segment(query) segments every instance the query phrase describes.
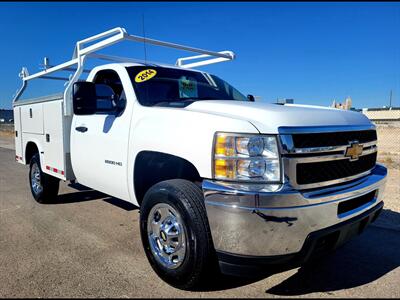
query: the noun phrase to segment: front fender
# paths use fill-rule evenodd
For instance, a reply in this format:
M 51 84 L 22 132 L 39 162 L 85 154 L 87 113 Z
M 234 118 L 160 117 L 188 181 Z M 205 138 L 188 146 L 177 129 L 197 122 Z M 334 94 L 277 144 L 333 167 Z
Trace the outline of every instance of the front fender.
M 182 109 L 156 107 L 146 108 L 142 107 L 143 112 L 139 114 L 141 118 L 133 121 L 131 126 L 129 152 L 133 154 L 128 158 L 128 178 L 129 182 L 133 182 L 134 164 L 137 154 L 143 151 L 154 151 L 173 155 L 184 159 L 193 164 L 202 178 L 212 178 L 212 145 L 215 132 L 219 131 L 251 133 L 259 133 L 257 129 L 248 121 L 242 120 L 199 112 L 194 112 Z M 133 203 L 137 203 L 132 185 L 129 185 L 132 190 L 130 190 L 131 199 L 134 199 Z

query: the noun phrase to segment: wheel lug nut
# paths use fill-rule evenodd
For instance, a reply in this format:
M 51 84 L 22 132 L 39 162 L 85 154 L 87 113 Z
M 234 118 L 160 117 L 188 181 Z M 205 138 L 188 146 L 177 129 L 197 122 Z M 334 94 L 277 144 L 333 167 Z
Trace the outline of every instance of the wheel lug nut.
M 160 232 L 160 236 L 163 241 L 165 242 L 167 240 L 167 236 L 165 232 L 166 231 L 161 230 Z

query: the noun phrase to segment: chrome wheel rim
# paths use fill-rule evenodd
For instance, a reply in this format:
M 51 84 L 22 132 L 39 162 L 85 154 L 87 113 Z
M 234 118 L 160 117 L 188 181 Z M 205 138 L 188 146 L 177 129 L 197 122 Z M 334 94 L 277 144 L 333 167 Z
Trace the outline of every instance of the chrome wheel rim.
M 181 265 L 185 258 L 187 241 L 186 240 L 186 230 L 185 225 L 179 213 L 170 205 L 163 203 L 158 203 L 151 210 L 148 217 L 147 228 L 148 238 L 151 251 L 158 262 L 163 266 L 169 269 L 173 269 L 177 268 Z
M 39 167 L 35 162 L 32 166 L 30 175 L 31 179 L 31 187 L 35 194 L 39 194 L 43 189 L 42 185 L 41 184 L 40 168 Z

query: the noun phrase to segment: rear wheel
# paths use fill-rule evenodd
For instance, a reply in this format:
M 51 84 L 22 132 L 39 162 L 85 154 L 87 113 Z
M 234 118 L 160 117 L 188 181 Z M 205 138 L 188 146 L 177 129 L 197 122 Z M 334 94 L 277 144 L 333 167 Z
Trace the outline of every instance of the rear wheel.
M 39 155 L 37 152 L 32 158 L 30 162 L 30 166 L 29 179 L 31 191 L 34 198 L 37 202 L 41 203 L 45 203 L 54 202 L 58 194 L 59 186 L 59 179 L 50 175 L 43 173 L 41 168 Z
M 146 193 L 141 207 L 140 220 L 141 236 L 146 255 L 154 271 L 164 280 L 173 286 L 183 289 L 193 289 L 206 282 L 211 272 L 218 275 L 218 266 L 213 246 L 201 189 L 190 181 L 179 179 L 174 179 L 161 182 L 155 185 Z

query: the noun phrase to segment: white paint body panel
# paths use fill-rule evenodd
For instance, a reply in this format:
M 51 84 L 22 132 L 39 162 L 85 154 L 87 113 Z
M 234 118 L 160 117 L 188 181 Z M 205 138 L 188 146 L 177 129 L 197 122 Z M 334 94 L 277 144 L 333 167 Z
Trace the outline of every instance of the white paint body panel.
M 45 134 L 49 134 L 49 141 L 45 141 L 43 148 L 44 152 L 42 163 L 44 166 L 48 166 L 65 172 L 65 156 L 63 136 L 64 135 L 63 126 L 63 102 L 64 101 L 60 100 L 44 103 L 43 102 L 44 130 Z M 62 174 L 51 171 L 45 170 L 50 174 L 61 179 L 65 179 Z
M 118 64 L 113 64 L 95 68 L 89 75 L 87 81 L 92 81 L 95 75 L 99 70 L 106 69 L 112 69 L 117 72 L 122 82 L 127 98 L 127 104 L 124 111 L 119 117 L 111 114 L 75 115 L 73 116 L 71 132 L 71 162 L 74 173 L 78 181 L 83 184 L 97 190 L 125 200 L 130 201 L 131 197 L 129 194 L 127 175 L 129 140 L 129 135 L 134 103 L 131 99 L 136 99 L 126 69 Z M 84 133 L 76 131 L 75 127 L 83 126 L 89 129 Z M 118 163 L 114 165 L 105 162 L 106 160 Z
M 63 99 L 29 104 L 22 103 L 14 108 L 14 118 L 18 117 L 19 110 L 21 115 L 20 136 L 16 140 L 16 155 L 23 158 L 19 163 L 29 164 L 29 161 L 26 161 L 26 150 L 29 142 L 33 142 L 39 150 L 42 168 L 43 172 L 61 179 L 73 179 L 71 175 L 66 172 L 66 166 L 69 165 L 67 152 L 69 152 L 69 137 L 70 127 L 64 123 L 68 118 L 63 116 Z M 49 141 L 45 141 L 47 133 L 49 136 Z M 32 110 L 32 117 L 31 117 L 30 110 Z M 57 168 L 57 172 L 53 171 Z M 64 174 L 60 173 L 64 170 Z
M 22 132 L 25 133 L 43 134 L 44 132 L 43 119 L 43 103 L 37 103 L 35 104 L 28 105 L 24 106 L 21 106 L 21 118 Z
M 278 127 L 289 126 L 316 126 L 339 125 L 366 125 L 370 124 L 369 119 L 362 114 L 357 112 L 347 111 L 326 107 L 295 105 L 280 105 L 258 102 L 220 101 L 199 101 L 190 105 L 186 110 L 201 112 L 246 120 L 254 124 L 261 133 L 270 134 L 278 134 Z
M 15 138 L 15 147 L 16 157 L 23 157 L 22 139 L 21 122 L 21 107 L 15 107 L 13 108 L 14 122 L 14 129 L 16 133 Z
M 44 157 L 44 147 L 45 139 L 43 134 L 22 133 L 22 139 L 23 159 L 21 162 L 25 164 L 29 164 L 30 162 L 25 160 L 26 155 L 26 151 L 28 143 L 30 142 L 34 143 L 37 147 L 40 155 L 41 162 L 43 161 Z M 44 172 L 48 172 L 47 170 L 43 170 Z
M 204 113 L 198 112 L 192 112 L 184 109 L 176 108 L 167 108 L 143 107 L 136 103 L 137 109 L 134 114 L 139 116 L 137 119 L 133 118 L 130 140 L 131 140 L 129 153 L 132 153 L 128 166 L 128 182 L 133 182 L 134 166 L 136 155 L 142 151 L 154 151 L 171 154 L 185 159 L 190 162 L 195 166 L 201 177 L 206 178 L 212 178 L 212 147 L 214 135 L 216 131 L 258 133 L 257 129 L 247 121 Z M 130 187 L 130 194 L 134 203 L 137 204 L 132 184 Z

